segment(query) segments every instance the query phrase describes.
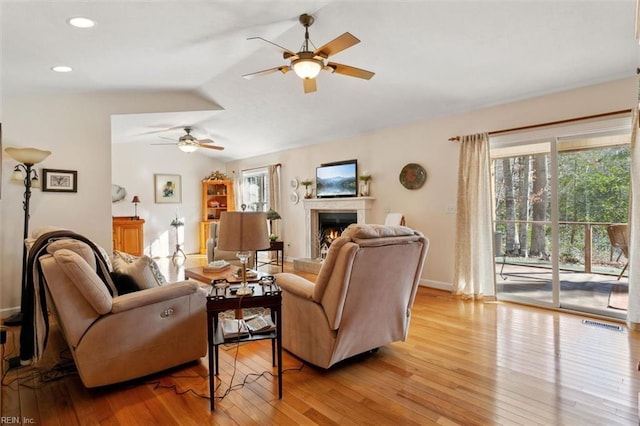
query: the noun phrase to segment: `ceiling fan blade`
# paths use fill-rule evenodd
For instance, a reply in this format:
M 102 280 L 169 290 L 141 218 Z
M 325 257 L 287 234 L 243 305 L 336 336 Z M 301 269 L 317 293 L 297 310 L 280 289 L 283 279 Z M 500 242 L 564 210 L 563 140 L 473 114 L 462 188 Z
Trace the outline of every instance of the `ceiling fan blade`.
M 248 74 L 242 75 L 243 78 L 247 79 L 251 79 L 258 76 L 266 75 L 279 71 L 285 74 L 292 69 L 287 65 L 283 65 L 285 66 L 281 66 L 268 69 Z
M 175 138 L 171 138 L 163 136 L 159 136 L 160 139 L 170 140 L 174 142 L 175 143 L 177 143 L 177 139 Z
M 273 46 L 277 47 L 278 49 L 282 51 L 285 56 L 285 59 L 290 56 L 295 56 L 295 53 L 288 49 L 273 42 L 258 36 L 254 37 L 250 37 L 246 40 L 251 40 L 258 39 L 270 44 Z
M 174 143 L 152 143 L 149 145 L 173 145 L 175 146 L 176 145 L 175 141 Z
M 330 61 L 324 69 L 326 70 L 328 69 L 333 72 L 336 73 L 368 80 L 372 78 L 376 73 L 362 69 L 346 65 L 331 62 Z
M 215 142 L 213 140 L 209 139 L 200 139 L 196 141 L 198 142 L 196 143 L 201 144 L 214 144 Z
M 215 145 L 199 144 L 199 147 L 202 148 L 217 150 L 224 150 L 224 147 Z
M 316 79 L 314 78 L 312 79 L 303 79 L 304 91 L 305 94 L 314 92 L 317 90 Z
M 334 55 L 360 42 L 360 40 L 348 32 L 345 33 L 331 41 L 319 48 L 314 51 L 314 54 L 320 55 L 326 58 L 330 56 Z

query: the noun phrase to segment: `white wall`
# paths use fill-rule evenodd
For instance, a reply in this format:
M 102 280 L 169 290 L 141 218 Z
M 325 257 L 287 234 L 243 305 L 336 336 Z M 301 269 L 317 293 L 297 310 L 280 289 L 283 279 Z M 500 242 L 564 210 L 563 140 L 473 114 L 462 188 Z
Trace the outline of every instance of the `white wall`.
M 282 163 L 282 184 L 284 205 L 280 212 L 282 218 L 280 226 L 282 237 L 285 242 L 285 256 L 289 258 L 304 257 L 304 210 L 301 202 L 294 206 L 288 199 L 292 190 L 288 183 L 293 178 L 315 177 L 315 169 L 320 163 L 357 158 L 360 170 L 367 170 L 372 173 L 371 195 L 376 198 L 372 214 L 375 222 L 382 223 L 387 212 L 403 212 L 408 225 L 423 232 L 430 240 L 431 245 L 423 275 L 423 284 L 450 289 L 454 273 L 455 214 L 446 213 L 447 206 L 455 206 L 457 190 L 458 143 L 449 141 L 449 137 L 522 126 L 632 108 L 637 98 L 637 81 L 635 77 L 609 83 L 484 109 L 344 139 L 300 149 L 294 149 L 227 164 L 227 173 L 273 163 Z M 421 164 L 428 172 L 427 182 L 419 190 L 407 190 L 399 182 L 399 173 L 404 165 L 413 162 Z M 296 192 L 303 198 L 304 188 L 300 187 Z
M 70 229 L 87 236 L 106 248 L 111 248 L 111 151 L 110 122 L 112 114 L 218 109 L 218 106 L 191 93 L 179 92 L 133 92 L 113 94 L 94 93 L 69 95 L 51 94 L 37 94 L 15 98 L 4 96 L 2 100 L 2 115 L 3 147 L 34 147 L 52 151 L 52 155 L 36 167 L 39 174 L 42 168 L 78 170 L 78 193 L 54 193 L 35 190 L 31 199 L 31 211 L 30 230 L 49 224 Z M 24 187 L 9 180 L 15 163 L 3 150 L 2 155 L 2 198 L 0 204 L 0 265 L 0 315 L 5 316 L 17 309 L 20 303 L 21 286 L 23 217 L 22 202 Z
M 637 79 L 633 77 L 609 83 L 395 128 L 300 149 L 295 149 L 226 164 L 227 173 L 278 162 L 282 164 L 284 206 L 281 210 L 281 234 L 286 244 L 286 256 L 292 258 L 304 256 L 304 214 L 302 203 L 294 205 L 287 200 L 291 189 L 288 185 L 291 178 L 313 177 L 319 163 L 355 158 L 359 160 L 361 169 L 373 173 L 372 194 L 376 199 L 373 216 L 377 222 L 383 221 L 387 210 L 404 212 L 408 225 L 424 232 L 432 242 L 423 276 L 424 283 L 447 287 L 453 280 L 455 215 L 445 213 L 445 207 L 456 203 L 458 144 L 447 140 L 451 136 L 489 131 L 629 108 L 633 107 L 637 99 Z M 105 247 L 111 247 L 111 165 L 110 114 L 121 113 L 216 109 L 212 105 L 194 95 L 182 93 L 158 94 L 131 93 L 127 94 L 43 95 L 3 100 L 3 146 L 32 146 L 53 151 L 53 155 L 43 163 L 44 167 L 78 170 L 78 194 L 45 193 L 37 191 L 32 198 L 31 229 L 45 225 L 55 225 L 73 229 L 92 238 Z M 3 317 L 19 305 L 22 237 L 22 187 L 8 182 L 14 163 L 3 151 L 2 196 L 0 203 L 0 313 Z M 152 167 L 143 171 L 130 166 L 117 168 L 118 179 L 133 195 L 137 190 L 142 198 L 140 214 L 150 214 L 149 241 L 158 238 L 173 209 L 151 207 L 149 175 L 156 172 Z M 426 168 L 428 175 L 427 183 L 420 190 L 408 191 L 398 183 L 400 169 L 408 162 L 418 162 Z M 178 169 L 183 176 L 189 176 L 190 163 L 176 165 L 158 160 L 158 172 L 167 173 Z M 218 167 L 212 163 L 210 170 L 205 167 L 184 181 L 202 177 Z M 130 215 L 132 210 L 122 207 L 123 215 Z M 133 169 L 135 178 L 126 177 Z M 195 240 L 197 233 L 187 229 Z M 192 212 L 185 212 L 188 218 L 194 217 Z M 303 187 L 298 190 L 302 199 Z
M 144 231 L 144 252 L 152 257 L 166 257 L 173 253 L 175 246 L 175 229 L 169 225 L 178 212 L 185 226 L 179 229 L 179 240 L 185 253 L 199 253 L 199 224 L 201 220 L 201 180 L 215 171 L 224 171 L 224 163 L 198 152 L 190 153 L 181 152 L 174 146 L 150 146 L 143 144 L 118 143 L 113 145 L 112 154 L 112 181 L 127 189 L 127 197 L 123 201 L 112 203 L 112 216 L 133 216 L 135 206 L 130 202 L 134 195 L 138 195 L 141 201 L 138 207 L 138 216 L 145 220 Z M 182 203 L 178 204 L 155 204 L 154 174 L 176 174 L 181 176 Z

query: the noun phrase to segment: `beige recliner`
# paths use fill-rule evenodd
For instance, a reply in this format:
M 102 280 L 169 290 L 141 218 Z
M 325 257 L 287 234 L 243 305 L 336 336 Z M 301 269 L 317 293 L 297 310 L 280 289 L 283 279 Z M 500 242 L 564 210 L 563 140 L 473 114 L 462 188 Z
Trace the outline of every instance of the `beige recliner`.
M 365 225 L 353 225 L 349 226 L 331 245 L 315 283 L 290 273 L 276 274 L 277 283 L 282 289 L 282 330 L 283 348 L 317 367 L 328 368 L 342 360 L 380 347 L 392 342 L 406 340 L 412 307 L 429 245 L 428 239 L 419 232 L 403 226 Z
M 230 263 L 238 266 L 242 265 L 237 256 L 235 251 L 227 251 L 218 249 L 217 244 L 219 233 L 219 226 L 218 222 L 211 222 L 210 227 L 210 235 L 207 241 L 207 259 L 208 263 L 219 260 L 225 260 Z M 252 252 L 247 263 L 248 267 L 253 267 L 254 263 L 254 255 Z
M 203 357 L 207 353 L 206 314 L 206 296 L 194 281 L 178 282 L 141 290 L 113 297 L 105 284 L 96 271 L 96 259 L 94 253 L 85 243 L 73 240 L 62 244 L 52 243 L 46 249 L 48 253 L 39 257 L 48 296 L 48 308 L 53 311 L 72 354 L 83 384 L 90 388 L 124 381 L 150 374 Z

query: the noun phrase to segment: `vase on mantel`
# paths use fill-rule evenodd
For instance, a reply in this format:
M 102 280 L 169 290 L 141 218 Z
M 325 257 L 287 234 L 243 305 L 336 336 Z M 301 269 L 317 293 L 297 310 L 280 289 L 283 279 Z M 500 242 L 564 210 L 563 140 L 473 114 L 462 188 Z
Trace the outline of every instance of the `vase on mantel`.
M 367 197 L 370 195 L 370 182 L 368 181 L 362 181 L 360 184 L 360 196 Z
M 364 197 L 368 197 L 370 194 L 370 182 L 372 177 L 370 173 L 366 171 L 359 175 L 360 185 L 359 190 L 360 196 Z

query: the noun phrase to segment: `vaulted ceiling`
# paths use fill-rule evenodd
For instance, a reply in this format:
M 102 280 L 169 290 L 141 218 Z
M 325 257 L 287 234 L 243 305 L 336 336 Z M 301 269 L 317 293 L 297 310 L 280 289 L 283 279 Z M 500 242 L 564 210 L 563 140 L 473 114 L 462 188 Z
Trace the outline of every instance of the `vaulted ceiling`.
M 195 137 L 214 139 L 225 151 L 198 150 L 225 161 L 360 134 L 406 123 L 430 119 L 535 96 L 632 76 L 637 71 L 639 47 L 635 37 L 635 0 L 567 1 L 274 1 L 2 1 L 2 87 L 4 99 L 29 93 L 183 90 L 196 92 L 215 105 L 206 111 L 184 112 L 179 110 L 114 118 L 112 142 L 149 144 L 166 141 L 160 137 L 179 138 L 182 126 L 194 126 Z M 348 31 L 362 42 L 331 57 L 332 61 L 376 72 L 370 81 L 322 71 L 317 80 L 317 92 L 304 94 L 302 81 L 293 73 L 275 73 L 247 80 L 242 75 L 288 63 L 275 45 L 249 37 L 261 37 L 297 53 L 305 37 L 297 17 L 305 12 L 315 16 L 315 23 L 309 28 L 310 40 L 316 48 Z M 96 27 L 81 30 L 67 25 L 68 18 L 82 16 L 96 20 Z M 55 65 L 69 65 L 74 71 L 56 74 L 49 69 Z

